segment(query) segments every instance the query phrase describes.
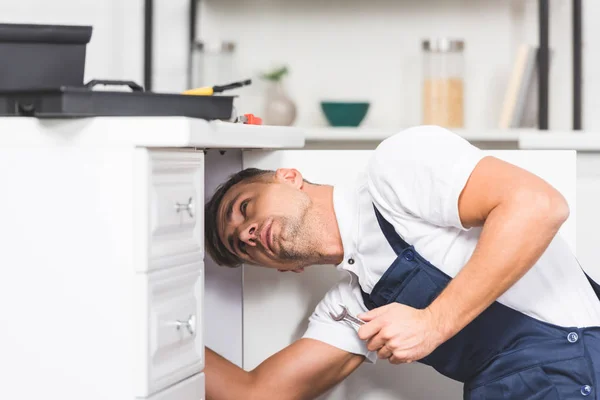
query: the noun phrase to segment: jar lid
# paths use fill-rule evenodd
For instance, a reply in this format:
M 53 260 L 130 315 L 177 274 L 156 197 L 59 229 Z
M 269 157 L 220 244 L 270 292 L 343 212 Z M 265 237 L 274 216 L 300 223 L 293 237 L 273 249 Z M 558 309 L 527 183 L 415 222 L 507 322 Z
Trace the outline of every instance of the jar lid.
M 201 51 L 216 53 L 229 53 L 234 51 L 236 46 L 235 42 L 227 41 L 210 41 L 196 40 L 193 44 L 194 49 Z
M 426 39 L 422 41 L 422 46 L 423 50 L 427 51 L 436 52 L 453 52 L 462 51 L 464 48 L 464 40 L 445 38 L 434 38 L 432 39 Z

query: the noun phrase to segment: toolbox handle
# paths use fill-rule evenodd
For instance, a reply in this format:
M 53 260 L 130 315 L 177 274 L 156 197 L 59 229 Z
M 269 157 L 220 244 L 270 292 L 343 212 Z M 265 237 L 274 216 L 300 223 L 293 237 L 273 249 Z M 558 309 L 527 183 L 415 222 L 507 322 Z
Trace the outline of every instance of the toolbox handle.
M 135 92 L 143 92 L 144 88 L 140 85 L 132 81 L 116 80 L 110 80 L 96 79 L 92 80 L 85 84 L 85 87 L 90 89 L 97 85 L 108 85 L 123 86 L 127 86 L 131 88 Z

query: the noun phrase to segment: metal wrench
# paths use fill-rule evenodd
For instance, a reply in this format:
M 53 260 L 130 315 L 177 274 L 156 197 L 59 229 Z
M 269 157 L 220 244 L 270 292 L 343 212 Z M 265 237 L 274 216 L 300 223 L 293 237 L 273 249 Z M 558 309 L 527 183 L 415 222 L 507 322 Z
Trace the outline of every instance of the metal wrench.
M 337 321 L 341 321 L 343 320 L 350 323 L 356 327 L 356 328 L 360 328 L 361 325 L 365 324 L 365 321 L 363 321 L 357 318 L 348 312 L 348 310 L 344 305 L 340 304 L 339 304 L 342 309 L 342 311 L 340 314 L 336 314 L 332 312 L 329 313 L 333 320 Z

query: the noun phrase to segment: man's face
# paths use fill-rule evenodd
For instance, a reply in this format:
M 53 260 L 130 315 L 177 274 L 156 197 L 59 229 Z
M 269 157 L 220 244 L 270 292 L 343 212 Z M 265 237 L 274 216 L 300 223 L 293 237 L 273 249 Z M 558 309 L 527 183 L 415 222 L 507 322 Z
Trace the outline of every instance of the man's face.
M 234 185 L 224 196 L 218 211 L 219 237 L 229 250 L 248 263 L 284 270 L 301 271 L 303 267 L 314 263 L 318 256 L 316 249 L 315 235 L 311 234 L 316 224 L 313 216 L 310 197 L 302 190 L 303 178 L 297 170 L 281 169 L 267 182 L 261 181 Z

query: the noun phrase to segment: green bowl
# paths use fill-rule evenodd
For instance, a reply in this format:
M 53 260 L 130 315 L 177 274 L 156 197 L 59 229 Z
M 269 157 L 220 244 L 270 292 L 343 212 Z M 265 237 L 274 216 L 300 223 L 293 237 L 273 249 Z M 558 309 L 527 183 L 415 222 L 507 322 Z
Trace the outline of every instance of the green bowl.
M 358 127 L 365 117 L 368 111 L 370 104 L 369 102 L 348 102 L 326 101 L 322 101 L 320 104 L 323 112 L 330 125 L 334 127 Z

